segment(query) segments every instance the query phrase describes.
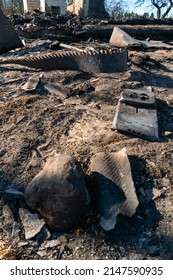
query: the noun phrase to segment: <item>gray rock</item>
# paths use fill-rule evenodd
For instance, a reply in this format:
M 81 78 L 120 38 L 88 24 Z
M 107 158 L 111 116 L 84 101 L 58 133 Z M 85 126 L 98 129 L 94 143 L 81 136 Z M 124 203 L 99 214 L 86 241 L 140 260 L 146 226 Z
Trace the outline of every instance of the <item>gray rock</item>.
M 47 256 L 47 251 L 45 250 L 43 251 L 38 251 L 37 253 L 40 257 L 44 257 Z
M 123 246 L 119 246 L 119 249 L 122 256 L 125 256 L 126 254 L 125 248 Z
M 153 189 L 153 198 L 152 199 L 154 200 L 160 197 L 162 193 L 160 189 L 154 188 Z
M 148 246 L 148 253 L 151 255 L 157 254 L 159 252 L 159 248 L 153 245 L 152 246 Z
M 20 241 L 18 244 L 19 249 L 21 247 L 23 247 L 28 245 L 28 242 L 24 242 Z
M 5 221 L 5 224 L 8 225 L 12 225 L 14 222 L 14 218 L 13 213 L 9 206 L 6 204 L 3 206 L 2 213 L 2 215 Z
M 25 192 L 25 196 L 26 202 L 31 209 L 35 212 L 41 213 L 41 215 L 49 225 L 52 228 L 56 230 L 61 231 L 71 228 L 84 213 L 85 213 L 90 201 L 89 195 L 87 190 L 83 176 L 83 172 L 79 164 L 71 157 L 66 155 L 56 154 L 55 156 L 50 158 L 46 163 L 43 169 L 39 173 L 27 186 Z
M 41 244 L 42 243 L 46 240 L 50 238 L 51 235 L 49 231 L 46 226 L 43 226 L 43 227 L 40 231 L 36 237 L 36 242 Z
M 44 248 L 51 248 L 56 247 L 61 244 L 58 240 L 48 240 L 50 241 L 46 241 L 45 244 Z

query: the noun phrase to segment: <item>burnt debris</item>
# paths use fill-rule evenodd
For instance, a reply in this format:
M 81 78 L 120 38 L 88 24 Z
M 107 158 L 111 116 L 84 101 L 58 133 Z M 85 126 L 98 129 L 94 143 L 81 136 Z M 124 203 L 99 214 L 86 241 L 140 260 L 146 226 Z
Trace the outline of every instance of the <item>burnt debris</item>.
M 12 50 L 16 48 L 22 47 L 23 45 L 20 39 L 14 30 L 11 24 L 4 14 L 3 13 L 1 9 L 0 11 L 0 53 L 4 53 L 10 50 Z

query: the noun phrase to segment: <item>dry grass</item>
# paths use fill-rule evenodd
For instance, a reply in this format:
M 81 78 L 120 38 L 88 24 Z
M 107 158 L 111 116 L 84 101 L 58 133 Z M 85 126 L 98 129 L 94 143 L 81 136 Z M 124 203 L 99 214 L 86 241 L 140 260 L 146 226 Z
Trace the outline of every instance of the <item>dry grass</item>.
M 12 246 L 10 245 L 1 239 L 0 240 L 0 260 L 14 260 L 15 258 L 14 250 L 10 247 Z

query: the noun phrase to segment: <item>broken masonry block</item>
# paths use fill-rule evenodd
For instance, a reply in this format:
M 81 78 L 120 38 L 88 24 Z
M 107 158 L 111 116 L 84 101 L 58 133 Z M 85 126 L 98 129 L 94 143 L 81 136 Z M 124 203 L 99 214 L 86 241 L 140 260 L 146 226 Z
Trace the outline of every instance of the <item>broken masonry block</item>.
M 100 216 L 100 224 L 104 230 L 110 230 L 114 229 L 116 223 L 117 215 L 120 213 L 127 216 L 131 217 L 135 212 L 138 205 L 138 200 L 136 194 L 134 185 L 131 174 L 131 170 L 126 149 L 124 148 L 118 152 L 113 153 L 103 152 L 96 155 L 91 158 L 91 163 L 90 167 L 92 172 L 93 183 L 93 187 L 91 189 L 92 204 L 93 210 L 96 214 Z
M 26 187 L 25 193 L 24 193 L 26 202 L 31 209 L 35 212 L 39 213 L 44 219 L 50 227 L 56 230 L 61 231 L 66 230 L 74 226 L 80 217 L 86 212 L 90 202 L 90 198 L 85 183 L 83 176 L 83 172 L 81 167 L 72 157 L 65 155 L 57 154 L 53 157 L 49 158 L 44 167 L 38 174 Z
M 1 9 L 0 11 L 0 53 L 4 53 L 10 50 L 12 50 L 16 48 L 22 47 L 23 45 L 20 39 L 12 27 L 11 24 L 5 16 L 2 11 Z
M 115 116 L 113 122 L 113 126 L 112 128 L 118 131 L 131 134 L 141 138 L 145 138 L 149 140 L 153 140 L 154 141 L 159 139 L 158 130 L 158 123 L 156 103 L 155 95 L 153 91 L 149 90 L 143 90 L 125 89 L 122 93 L 118 103 Z

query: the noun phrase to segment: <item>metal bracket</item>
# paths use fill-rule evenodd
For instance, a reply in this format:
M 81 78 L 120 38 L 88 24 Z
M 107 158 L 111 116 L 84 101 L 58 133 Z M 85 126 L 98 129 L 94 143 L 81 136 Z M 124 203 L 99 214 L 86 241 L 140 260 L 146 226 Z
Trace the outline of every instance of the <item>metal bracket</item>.
M 157 112 L 155 95 L 153 91 L 149 90 L 147 91 L 143 90 L 126 89 L 122 93 L 118 103 L 116 113 L 113 122 L 113 129 L 123 132 L 131 134 L 142 138 L 146 138 L 154 141 L 159 139 L 158 131 L 158 125 Z

